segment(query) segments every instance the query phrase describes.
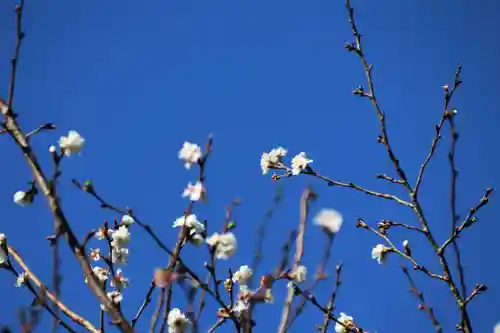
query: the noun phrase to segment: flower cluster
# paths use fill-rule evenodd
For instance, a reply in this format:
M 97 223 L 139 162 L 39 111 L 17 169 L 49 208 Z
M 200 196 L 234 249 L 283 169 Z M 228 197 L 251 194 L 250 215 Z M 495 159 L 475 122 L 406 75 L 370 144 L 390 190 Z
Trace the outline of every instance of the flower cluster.
M 97 262 L 103 260 L 108 266 L 108 268 L 97 266 L 92 267 L 93 272 L 99 281 L 104 284 L 109 280 L 109 284 L 114 290 L 108 292 L 107 296 L 113 303 L 117 304 L 121 302 L 123 298 L 122 290 L 129 286 L 130 280 L 123 275 L 121 268 L 114 269 L 116 264 L 124 264 L 128 262 L 129 249 L 125 247 L 130 243 L 130 226 L 136 222 L 131 215 L 124 215 L 119 223 L 113 228 L 108 228 L 107 223 L 95 233 L 95 238 L 99 240 L 106 240 L 110 249 L 108 256 L 103 255 L 100 248 L 92 248 L 89 255 L 92 260 Z M 101 308 L 105 311 L 108 310 L 101 304 Z M 84 280 L 87 284 L 87 279 Z
M 284 148 L 280 146 L 268 152 L 261 155 L 260 166 L 264 175 L 268 173 L 269 169 L 280 169 L 285 170 L 291 175 L 298 175 L 307 168 L 309 164 L 314 161 L 308 158 L 305 152 L 302 152 L 293 157 L 291 161 L 291 167 L 286 166 L 283 162 L 283 158 L 287 155 L 288 151 Z

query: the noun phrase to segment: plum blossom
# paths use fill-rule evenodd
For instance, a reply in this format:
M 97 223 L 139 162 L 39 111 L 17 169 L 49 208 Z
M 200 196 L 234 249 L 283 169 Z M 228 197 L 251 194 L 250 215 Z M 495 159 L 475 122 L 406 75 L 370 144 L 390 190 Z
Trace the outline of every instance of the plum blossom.
M 119 263 L 123 264 L 127 263 L 128 260 L 129 250 L 128 248 L 124 248 L 112 247 L 112 250 L 111 259 L 113 263 Z
M 384 264 L 386 259 L 386 255 L 391 249 L 387 247 L 382 244 L 375 245 L 377 246 L 373 248 L 372 253 L 372 258 L 378 261 L 379 264 Z
M 115 290 L 114 291 L 108 292 L 107 295 L 108 299 L 110 299 L 114 304 L 118 304 L 123 300 L 123 296 L 120 291 Z M 102 304 L 101 303 L 101 308 L 103 311 L 107 311 L 107 308 Z
M 135 223 L 135 222 L 134 218 L 129 215 L 124 215 L 121 220 L 121 225 L 128 226 L 129 226 Z
M 120 248 L 129 243 L 130 241 L 130 233 L 127 227 L 125 226 L 120 226 L 117 230 L 113 231 L 111 235 L 112 239 L 111 246 L 114 247 Z
M 292 172 L 293 175 L 299 175 L 308 165 L 309 164 L 313 162 L 313 160 L 309 159 L 306 154 L 305 152 L 301 152 L 293 158 L 291 162 Z
M 26 273 L 24 272 L 23 272 L 17 276 L 15 286 L 17 287 L 21 287 L 26 284 L 28 278 Z
M 332 209 L 322 209 L 315 217 L 313 223 L 323 228 L 327 231 L 331 233 L 337 233 L 340 229 L 342 225 L 343 221 L 343 217 L 340 212 Z
M 98 266 L 96 266 L 92 268 L 93 272 L 97 277 L 100 282 L 103 282 L 107 280 L 108 278 L 108 276 L 109 270 Z M 88 280 L 86 276 L 85 281 L 85 283 L 88 283 Z
M 95 232 L 94 238 L 95 236 L 98 240 L 102 240 L 108 238 L 106 237 L 110 235 L 114 232 L 113 231 L 112 229 L 107 229 L 103 227 L 100 227 L 96 233 Z
M 299 265 L 292 273 L 290 276 L 291 276 L 294 282 L 294 283 L 298 284 L 303 282 L 306 280 L 307 272 L 307 267 L 303 265 Z
M 260 163 L 262 171 L 264 175 L 268 172 L 269 168 L 273 166 L 281 163 L 283 157 L 287 155 L 287 151 L 286 149 L 282 147 L 278 147 L 278 148 L 273 149 L 268 153 L 262 153 Z
M 178 157 L 186 163 L 184 165 L 186 169 L 190 169 L 192 165 L 198 162 L 202 155 L 201 150 L 201 148 L 196 144 L 187 141 L 185 142 L 184 142 L 183 146 L 179 152 Z
M 66 136 L 61 136 L 59 141 L 59 145 L 62 151 L 65 155 L 69 157 L 72 153 L 76 153 L 80 152 L 86 140 L 82 138 L 79 133 L 73 130 L 69 131 L 67 138 Z
M 500 333 L 500 322 L 498 323 L 494 326 L 494 332 L 492 333 Z
M 253 271 L 248 265 L 244 265 L 240 267 L 238 271 L 233 274 L 232 281 L 241 285 L 246 285 L 248 281 L 251 277 L 253 273 Z
M 237 241 L 235 236 L 232 232 L 224 233 L 223 234 L 215 233 L 213 235 L 206 239 L 206 243 L 214 249 L 216 258 L 226 260 L 230 257 L 236 252 L 237 246 Z
M 174 221 L 173 226 L 174 228 L 179 227 L 185 226 L 189 228 L 193 229 L 197 232 L 201 232 L 200 233 L 205 231 L 205 227 L 202 223 L 197 220 L 197 218 L 195 214 L 191 214 L 187 216 L 182 216 L 178 218 Z
M 169 333 L 185 333 L 188 327 L 191 323 L 191 322 L 181 310 L 177 308 L 174 308 L 169 312 L 167 320 L 169 331 Z
M 339 318 L 338 316 L 338 321 L 335 326 L 335 329 L 336 333 L 347 333 L 349 332 L 348 328 L 345 327 L 349 327 L 354 325 L 354 318 L 351 316 L 347 316 L 345 313 L 341 312 Z
M 191 201 L 197 201 L 201 199 L 202 198 L 205 191 L 204 187 L 202 182 L 198 181 L 193 185 L 190 181 L 188 184 L 182 195 L 182 197 L 189 197 Z
M 100 249 L 98 248 L 94 249 L 91 249 L 90 254 L 90 258 L 94 261 L 99 261 L 101 258 Z
M 34 198 L 34 196 L 29 192 L 22 191 L 18 191 L 14 194 L 13 199 L 13 201 L 18 205 L 23 207 L 28 205 L 32 203 Z
M 55 153 L 57 149 L 55 145 L 51 145 L 50 147 L 49 145 L 49 152 L 51 153 Z
M 130 283 L 129 279 L 123 276 L 122 271 L 119 267 L 116 271 L 115 276 L 111 279 L 110 284 L 111 287 L 115 287 L 117 290 L 121 290 L 128 287 Z

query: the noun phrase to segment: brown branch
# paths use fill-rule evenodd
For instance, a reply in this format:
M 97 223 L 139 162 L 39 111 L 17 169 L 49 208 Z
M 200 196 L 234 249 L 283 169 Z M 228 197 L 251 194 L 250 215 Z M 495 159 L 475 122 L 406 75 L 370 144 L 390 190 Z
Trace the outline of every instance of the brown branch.
M 330 258 L 331 254 L 332 245 L 335 238 L 335 234 L 330 232 L 324 231 L 327 239 L 324 246 L 323 255 L 321 260 L 318 266 L 315 276 L 314 281 L 311 286 L 307 288 L 307 292 L 312 293 L 319 283 L 327 278 L 325 274 L 325 270 Z M 289 320 L 287 324 L 287 330 L 289 330 L 297 318 L 301 315 L 304 310 L 306 306 L 307 302 L 303 297 L 300 302 L 295 308 L 292 315 Z
M 296 239 L 296 251 L 293 264 L 292 266 L 292 270 L 296 270 L 299 266 L 304 252 L 304 239 L 306 228 L 306 224 L 309 212 L 309 200 L 315 200 L 316 194 L 308 187 L 303 193 L 300 200 L 300 215 L 297 238 Z M 288 321 L 290 313 L 291 305 L 294 295 L 294 289 L 291 285 L 288 289 L 288 294 L 283 308 L 281 320 L 278 332 L 282 333 L 286 332 L 287 326 Z
M 460 225 L 460 226 L 455 229 L 450 237 L 443 244 L 439 249 L 439 253 L 444 255 L 444 251 L 448 245 L 452 243 L 455 239 L 459 237 L 460 233 L 465 229 L 473 225 L 476 221 L 475 215 L 480 208 L 486 205 L 489 201 L 489 195 L 493 192 L 493 188 L 488 188 L 478 204 L 474 207 L 470 209 L 468 215 Z
M 26 136 L 21 129 L 12 110 L 17 67 L 21 45 L 24 35 L 21 22 L 23 10 L 24 1 L 21 0 L 20 4 L 16 6 L 17 28 L 17 36 L 12 65 L 7 106 L 7 110 L 5 117 L 4 127 L 20 148 L 28 164 L 33 172 L 33 176 L 45 197 L 54 217 L 54 228 L 58 235 L 64 234 L 68 244 L 73 253 L 80 264 L 85 275 L 88 279 L 88 285 L 92 291 L 97 297 L 108 309 L 114 323 L 118 324 L 122 331 L 131 332 L 131 327 L 122 315 L 120 311 L 116 309 L 112 302 L 101 289 L 97 280 L 93 273 L 87 257 L 80 244 L 77 238 L 72 231 L 68 222 L 62 210 L 60 203 L 54 190 L 50 187 L 46 177 L 35 155 L 30 146 Z
M 136 324 L 142 314 L 151 301 L 151 298 L 152 294 L 156 287 L 154 281 L 153 281 L 147 292 L 143 302 L 140 307 L 137 313 L 132 321 L 131 320 L 132 327 L 135 327 Z
M 160 333 L 164 333 L 167 326 L 168 316 L 171 308 L 172 294 L 172 284 L 170 284 L 167 291 L 165 304 L 163 317 L 161 329 L 160 327 Z
M 87 320 L 71 310 L 51 292 L 48 289 L 29 268 L 20 255 L 12 246 L 8 246 L 8 250 L 9 254 L 19 265 L 24 271 L 31 282 L 39 289 L 43 296 L 47 298 L 52 302 L 67 316 L 90 332 L 94 333 L 98 333 L 101 331 L 98 329 Z
M 158 296 L 157 306 L 156 307 L 150 323 L 150 333 L 154 333 L 156 328 L 156 327 L 159 317 L 161 311 L 165 302 L 166 293 L 166 289 L 165 288 L 161 288 L 161 290 Z
M 415 185 L 413 190 L 415 198 L 417 198 L 418 194 L 425 170 L 431 159 L 432 159 L 437 147 L 438 142 L 441 138 L 441 131 L 446 119 L 451 115 L 448 109 L 453 96 L 456 90 L 461 83 L 460 77 L 461 69 L 461 65 L 459 65 L 457 69 L 455 74 L 454 83 L 450 92 L 448 85 L 444 85 L 445 98 L 444 107 L 441 119 L 439 123 L 436 127 L 436 133 L 431 145 L 430 151 L 424 162 L 420 167 L 417 177 Z
M 254 253 L 255 253 L 252 261 L 251 268 L 254 273 L 250 279 L 249 283 L 249 287 L 252 288 L 254 283 L 254 277 L 261 262 L 263 257 L 263 250 L 265 234 L 268 226 L 277 208 L 282 201 L 283 197 L 283 190 L 282 186 L 278 186 L 276 189 L 275 195 L 272 202 L 272 206 L 268 209 L 263 219 L 259 225 L 257 232 L 257 236 Z
M 393 151 L 388 140 L 385 118 L 385 114 L 381 110 L 380 106 L 375 96 L 372 78 L 372 65 L 368 64 L 362 47 L 361 38 L 355 23 L 354 14 L 354 9 L 352 8 L 350 0 L 346 0 L 345 4 L 347 9 L 350 23 L 355 42 L 350 44 L 346 44 L 345 47 L 348 51 L 356 53 L 359 57 L 362 63 L 365 73 L 369 91 L 367 92 L 361 87 L 354 91 L 355 94 L 370 99 L 378 116 L 381 128 L 381 135 L 378 141 L 384 145 L 393 164 L 401 180 L 404 181 L 404 186 L 408 192 L 412 200 L 410 206 L 417 216 L 422 226 L 422 229 L 428 241 L 436 253 L 444 272 L 443 276 L 456 300 L 458 306 L 463 317 L 466 317 L 465 308 L 462 308 L 462 298 L 452 275 L 449 265 L 445 256 L 439 252 L 439 246 L 430 230 L 429 225 L 424 215 L 423 210 L 417 196 L 408 181 L 408 179 Z M 467 333 L 472 333 L 472 328 L 469 321 L 465 326 L 464 331 Z
M 327 310 L 328 310 L 324 317 L 324 321 L 322 326 L 321 329 L 321 333 L 325 333 L 327 332 L 330 321 L 330 317 L 335 309 L 335 304 L 336 298 L 338 294 L 338 291 L 342 281 L 341 278 L 342 267 L 343 267 L 341 262 L 340 264 L 336 265 L 336 276 L 335 285 L 331 296 L 327 306 Z
M 363 333 L 364 331 L 362 328 L 357 325 L 353 323 L 350 327 L 346 326 L 343 322 L 341 322 L 332 314 L 328 314 L 328 309 L 319 304 L 315 296 L 312 294 L 302 290 L 301 288 L 294 284 L 293 285 L 295 294 L 300 295 L 307 299 L 306 300 L 312 304 L 323 313 L 331 320 L 343 326 L 347 331 L 347 332 L 358 333 Z
M 406 267 L 407 266 L 402 265 L 401 267 L 404 274 L 407 278 L 411 286 L 410 291 L 413 294 L 420 300 L 419 309 L 427 312 L 432 323 L 435 328 L 437 333 L 442 333 L 443 331 L 441 325 L 435 316 L 433 308 L 427 305 L 424 295 L 421 291 L 419 291 L 414 282 Z

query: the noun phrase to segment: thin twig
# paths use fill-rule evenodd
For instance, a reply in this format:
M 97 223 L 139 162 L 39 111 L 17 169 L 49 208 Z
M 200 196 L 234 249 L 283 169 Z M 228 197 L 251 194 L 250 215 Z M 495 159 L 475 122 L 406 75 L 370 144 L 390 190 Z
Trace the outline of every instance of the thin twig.
M 427 312 L 432 323 L 435 328 L 437 333 L 442 333 L 443 331 L 441 325 L 435 316 L 433 308 L 427 305 L 424 295 L 417 287 L 407 269 L 403 264 L 401 267 L 404 274 L 407 278 L 411 286 L 410 291 L 413 294 L 420 300 L 421 304 L 419 305 L 419 309 Z
M 306 228 L 306 224 L 309 212 L 309 201 L 316 199 L 316 194 L 308 187 L 303 193 L 300 200 L 300 216 L 297 236 L 296 243 L 296 251 L 293 264 L 292 266 L 292 270 L 296 270 L 299 266 L 304 252 L 304 239 Z M 289 318 L 291 306 L 294 295 L 294 288 L 290 285 L 288 288 L 288 294 L 283 308 L 281 320 L 278 332 L 283 333 L 287 331 L 287 325 Z
M 161 290 L 158 296 L 157 306 L 156 307 L 153 315 L 151 319 L 150 328 L 150 333 L 154 333 L 156 328 L 157 323 L 159 318 L 159 315 L 162 309 L 165 302 L 166 292 L 166 288 L 161 288 Z
M 100 331 L 86 319 L 76 313 L 72 311 L 61 301 L 52 293 L 47 288 L 30 269 L 24 261 L 18 252 L 12 247 L 8 245 L 8 252 L 11 257 L 19 264 L 24 271 L 31 282 L 33 282 L 43 295 L 56 305 L 64 314 L 70 318 L 75 322 L 83 327 L 92 333 L 99 333 Z
M 321 333 L 325 333 L 327 332 L 330 320 L 329 316 L 330 317 L 335 309 L 335 304 L 336 298 L 338 294 L 338 291 L 342 281 L 341 276 L 342 268 L 343 266 L 341 262 L 340 264 L 336 265 L 336 276 L 335 285 L 327 307 L 328 312 L 325 315 L 323 324 L 321 328 Z
M 147 292 L 143 302 L 140 307 L 137 313 L 132 321 L 131 320 L 132 327 L 135 327 L 136 324 L 142 314 L 151 301 L 151 297 L 153 292 L 155 289 L 155 284 L 153 281 Z

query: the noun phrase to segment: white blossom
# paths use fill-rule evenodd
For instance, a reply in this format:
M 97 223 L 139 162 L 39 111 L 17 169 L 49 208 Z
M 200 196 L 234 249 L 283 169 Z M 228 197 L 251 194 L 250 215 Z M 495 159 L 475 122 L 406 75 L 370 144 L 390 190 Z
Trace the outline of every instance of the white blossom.
M 173 226 L 174 228 L 179 227 L 183 227 L 184 225 L 189 228 L 193 229 L 197 232 L 202 232 L 205 230 L 205 226 L 200 222 L 197 219 L 196 215 L 195 214 L 191 214 L 187 216 L 182 216 L 178 218 L 174 221 Z
M 354 318 L 351 316 L 347 316 L 345 313 L 341 312 L 339 318 L 338 316 L 338 321 L 340 321 L 336 323 L 335 328 L 336 333 L 347 333 L 350 331 L 344 326 L 347 326 L 348 327 L 353 325 Z
M 99 240 L 101 240 L 105 239 L 113 233 L 113 229 L 99 228 L 97 232 L 96 232 L 94 236 Z
M 232 281 L 241 285 L 246 285 L 248 281 L 251 277 L 253 273 L 253 271 L 248 265 L 244 265 L 240 267 L 238 271 L 233 274 Z
M 26 284 L 27 280 L 27 274 L 24 272 L 23 272 L 17 276 L 15 286 L 17 287 L 21 287 Z
M 135 222 L 134 218 L 129 215 L 124 215 L 121 220 L 121 225 L 128 226 L 129 226 L 135 223 Z
M 90 252 L 90 258 L 94 261 L 99 261 L 101 258 L 100 249 L 98 248 L 94 249 L 92 248 Z
M 130 233 L 127 227 L 125 226 L 121 226 L 111 234 L 112 239 L 111 246 L 120 248 L 129 243 L 130 241 Z
M 246 300 L 237 300 L 232 310 L 238 314 L 240 314 L 248 310 L 251 303 Z
M 301 173 L 301 171 L 305 169 L 308 165 L 309 164 L 313 162 L 313 160 L 309 159 L 308 158 L 305 152 L 301 152 L 293 158 L 291 162 L 292 172 L 293 175 L 297 175 Z
M 0 234 L 0 265 L 4 264 L 8 259 L 7 252 L 6 254 L 7 248 L 6 242 L 7 240 L 5 234 L 1 233 Z
M 314 217 L 314 224 L 322 227 L 326 230 L 332 233 L 337 233 L 340 229 L 342 225 L 343 221 L 343 217 L 341 213 L 335 210 L 331 209 L 323 209 Z
M 66 136 L 61 136 L 60 140 L 59 141 L 59 145 L 62 151 L 65 155 L 69 157 L 72 153 L 76 153 L 80 152 L 86 140 L 82 138 L 79 133 L 73 130 L 69 131 L 67 138 Z
M 403 245 L 405 248 L 408 247 L 409 243 L 408 240 L 404 240 L 403 243 Z
M 28 192 L 22 191 L 17 191 L 14 195 L 13 199 L 15 203 L 19 205 L 20 206 L 26 206 L 32 203 L 32 196 L 30 196 Z
M 185 141 L 178 155 L 179 159 L 184 160 L 185 164 L 184 165 L 186 169 L 190 169 L 192 165 L 198 162 L 202 155 L 201 150 L 201 148 L 196 144 Z
M 307 267 L 303 265 L 299 265 L 294 272 L 292 272 L 291 276 L 296 284 L 298 284 L 303 282 L 306 280 L 307 272 Z
M 198 201 L 203 195 L 205 190 L 203 186 L 202 182 L 198 181 L 193 185 L 190 181 L 188 184 L 182 195 L 182 197 L 189 197 L 191 201 Z
M 55 145 L 51 145 L 49 148 L 49 152 L 51 153 L 55 153 L 57 148 L 56 147 Z
M 119 263 L 124 264 L 128 262 L 129 249 L 127 248 L 112 247 L 112 250 L 111 259 L 113 263 Z
M 199 246 L 204 243 L 205 240 L 202 235 L 198 233 L 194 233 L 191 237 L 190 241 L 196 246 Z
M 494 326 L 494 332 L 492 333 L 500 333 L 500 322 L 498 323 Z
M 115 290 L 107 293 L 107 297 L 115 304 L 116 304 L 120 303 L 123 299 L 123 295 L 119 291 Z M 103 311 L 107 311 L 107 308 L 102 304 L 101 303 L 101 308 Z
M 237 242 L 236 238 L 234 234 L 230 232 L 222 234 L 215 233 L 206 240 L 206 243 L 215 249 L 215 255 L 217 259 L 221 259 L 226 260 L 234 254 L 237 248 Z
M 287 151 L 286 149 L 282 147 L 278 147 L 278 148 L 273 149 L 268 153 L 263 153 L 261 156 L 260 164 L 263 174 L 267 174 L 268 171 L 271 166 L 281 163 L 283 157 L 287 155 Z
M 377 246 L 373 248 L 372 253 L 372 259 L 373 259 L 377 260 L 379 264 L 381 264 L 385 263 L 387 251 L 391 249 L 389 248 L 388 248 L 382 244 L 375 245 Z
M 109 270 L 98 266 L 96 266 L 92 268 L 93 273 L 95 274 L 100 282 L 103 282 L 107 280 L 108 278 L 108 276 Z M 85 281 L 85 283 L 88 283 L 88 280 L 86 276 Z
M 117 290 L 121 290 L 128 287 L 130 282 L 128 278 L 124 277 L 120 268 L 118 268 L 115 273 L 115 276 L 111 279 L 110 284 L 111 287 L 115 287 Z
M 180 309 L 176 308 L 174 308 L 169 312 L 167 320 L 169 331 L 169 333 L 185 333 L 188 327 L 191 323 L 191 322 Z

